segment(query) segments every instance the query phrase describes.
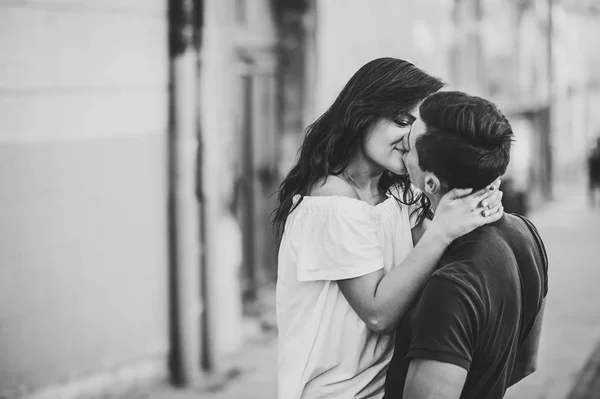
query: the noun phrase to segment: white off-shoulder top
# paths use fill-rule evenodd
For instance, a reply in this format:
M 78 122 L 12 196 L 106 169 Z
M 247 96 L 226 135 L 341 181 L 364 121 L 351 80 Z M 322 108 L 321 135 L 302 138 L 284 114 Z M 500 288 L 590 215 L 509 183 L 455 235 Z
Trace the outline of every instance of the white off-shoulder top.
M 375 206 L 351 198 L 334 196 L 312 197 L 306 195 L 287 219 L 279 251 L 276 305 L 279 334 L 278 399 L 315 398 L 382 398 L 386 372 L 393 353 L 393 336 L 383 336 L 371 331 L 353 310 L 339 289 L 336 280 L 358 277 L 383 268 L 386 272 L 403 260 L 412 248 L 408 207 L 400 204 L 392 197 Z M 294 205 L 300 200 L 300 196 L 295 196 Z

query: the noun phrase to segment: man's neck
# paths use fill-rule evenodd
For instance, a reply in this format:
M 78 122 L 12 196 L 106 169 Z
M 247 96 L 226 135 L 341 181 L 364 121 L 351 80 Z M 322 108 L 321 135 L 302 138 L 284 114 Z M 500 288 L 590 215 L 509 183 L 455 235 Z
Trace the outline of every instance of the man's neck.
M 427 194 L 427 196 L 431 203 L 431 210 L 435 213 L 436 210 L 443 195 L 435 194 L 437 195 L 431 195 Z

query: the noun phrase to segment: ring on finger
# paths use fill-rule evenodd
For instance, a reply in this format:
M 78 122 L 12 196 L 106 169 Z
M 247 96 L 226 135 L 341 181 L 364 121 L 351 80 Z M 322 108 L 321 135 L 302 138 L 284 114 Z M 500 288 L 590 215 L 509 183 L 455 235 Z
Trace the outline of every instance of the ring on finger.
M 490 202 L 486 201 L 482 201 L 480 205 L 481 205 L 482 208 L 490 209 L 492 208 L 492 204 Z

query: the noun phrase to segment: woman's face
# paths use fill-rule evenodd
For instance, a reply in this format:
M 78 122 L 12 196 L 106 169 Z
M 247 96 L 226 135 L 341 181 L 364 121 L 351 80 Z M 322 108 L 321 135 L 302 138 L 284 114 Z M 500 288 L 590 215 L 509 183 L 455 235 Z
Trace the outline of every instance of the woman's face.
M 399 175 L 406 174 L 407 170 L 403 160 L 403 155 L 406 150 L 403 138 L 410 132 L 412 124 L 416 119 L 412 114 L 405 114 L 392 121 L 386 119 L 382 119 L 375 123 L 367 134 L 365 140 L 363 147 L 364 154 L 367 159 L 382 168 Z

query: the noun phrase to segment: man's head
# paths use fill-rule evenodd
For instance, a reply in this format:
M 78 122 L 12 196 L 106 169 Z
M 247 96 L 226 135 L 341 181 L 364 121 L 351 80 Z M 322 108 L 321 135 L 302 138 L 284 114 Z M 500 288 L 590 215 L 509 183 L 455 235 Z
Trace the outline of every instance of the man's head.
M 456 91 L 434 93 L 424 100 L 419 109 L 420 119 L 415 122 L 409 135 L 405 136 L 403 146 L 406 151 L 404 158 L 412 183 L 433 199 L 441 197 L 447 191 L 454 188 L 472 188 L 476 190 L 483 188 L 505 173 L 510 159 L 510 151 L 513 135 L 509 122 L 496 106 L 487 100 Z

